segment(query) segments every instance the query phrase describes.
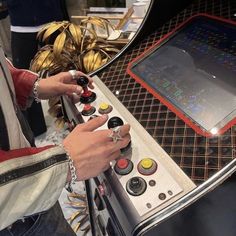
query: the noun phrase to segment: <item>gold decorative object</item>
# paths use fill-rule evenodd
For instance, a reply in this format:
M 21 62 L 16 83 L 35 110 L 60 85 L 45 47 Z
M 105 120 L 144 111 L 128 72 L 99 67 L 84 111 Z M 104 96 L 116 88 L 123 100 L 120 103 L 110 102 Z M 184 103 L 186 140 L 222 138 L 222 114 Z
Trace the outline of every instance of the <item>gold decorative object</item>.
M 108 32 L 115 27 L 111 24 L 108 20 L 104 18 L 93 16 L 82 19 L 79 25 L 66 21 L 49 23 L 40 30 L 37 36 L 38 40 L 43 44 L 45 44 L 37 53 L 31 63 L 30 69 L 35 72 L 40 74 L 44 77 L 58 73 L 62 71 L 67 71 L 71 69 L 79 70 L 85 73 L 89 73 L 97 69 L 103 65 L 119 52 L 119 49 L 113 44 L 108 43 L 105 38 L 99 37 L 97 32 L 99 28 Z M 60 129 L 64 127 L 65 122 L 60 101 L 60 98 L 54 98 L 52 103 L 49 99 L 49 114 L 57 119 L 55 121 L 55 126 Z
M 44 70 L 48 70 L 49 74 L 53 74 L 71 69 L 76 69 L 84 72 L 85 73 L 89 73 L 97 69 L 111 59 L 119 50 L 117 47 L 107 42 L 105 38 L 98 37 L 96 28 L 101 28 L 107 31 L 111 28 L 114 28 L 108 20 L 100 17 L 92 16 L 82 20 L 79 25 L 67 21 L 59 22 L 54 22 L 50 23 L 40 30 L 38 34 L 38 40 L 47 45 L 40 49 L 34 58 L 31 63 L 31 70 L 38 72 Z
M 76 234 L 79 230 L 84 233 L 82 234 L 85 235 L 90 231 L 90 224 L 88 224 L 89 218 L 88 208 L 87 204 L 86 195 L 84 194 L 75 193 L 71 193 L 67 195 L 69 202 L 66 203 L 75 209 L 77 210 L 67 219 L 70 224 L 75 232 Z

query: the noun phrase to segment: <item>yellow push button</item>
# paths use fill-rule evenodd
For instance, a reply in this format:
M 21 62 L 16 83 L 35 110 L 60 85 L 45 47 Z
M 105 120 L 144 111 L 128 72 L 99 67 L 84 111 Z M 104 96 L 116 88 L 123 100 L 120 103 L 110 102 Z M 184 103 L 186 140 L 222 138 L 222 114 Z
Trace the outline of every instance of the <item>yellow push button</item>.
M 105 103 L 101 103 L 99 108 L 102 110 L 105 110 L 109 108 L 109 104 Z
M 142 160 L 140 164 L 141 164 L 141 166 L 145 169 L 150 169 L 151 168 L 153 164 L 153 160 L 148 158 L 146 158 Z
M 139 162 L 137 167 L 139 172 L 140 173 L 144 175 L 151 175 L 156 172 L 158 166 L 156 162 L 154 162 L 156 161 L 150 158 L 145 158 L 143 159 Z
M 99 107 L 98 112 L 101 114 L 109 114 L 112 110 L 113 109 L 112 106 L 104 102 L 102 102 Z

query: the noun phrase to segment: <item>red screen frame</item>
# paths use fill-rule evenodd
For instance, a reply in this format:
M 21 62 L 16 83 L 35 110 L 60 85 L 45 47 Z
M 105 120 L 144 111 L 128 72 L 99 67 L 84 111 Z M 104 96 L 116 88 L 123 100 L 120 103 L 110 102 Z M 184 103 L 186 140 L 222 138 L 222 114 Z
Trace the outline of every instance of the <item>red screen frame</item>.
M 128 63 L 128 66 L 126 72 L 138 82 L 143 87 L 162 103 L 166 106 L 173 112 L 182 120 L 196 132 L 196 133 L 206 137 L 210 137 L 217 136 L 221 135 L 234 125 L 236 124 L 236 117 L 234 118 L 230 121 L 223 127 L 217 131 L 217 134 L 213 134 L 203 129 L 199 126 L 192 120 L 189 118 L 175 106 L 170 102 L 163 97 L 139 77 L 135 74 L 133 73 L 131 69 L 133 65 L 148 54 L 154 50 L 157 46 L 161 46 L 161 44 L 167 40 L 179 30 L 196 17 L 202 16 L 207 17 L 211 19 L 216 20 L 234 25 L 236 26 L 236 22 L 222 18 L 202 13 L 203 14 L 197 14 L 191 17 L 182 23 L 178 26 L 172 31 L 167 34 L 159 40 L 153 45 L 133 60 L 132 61 Z

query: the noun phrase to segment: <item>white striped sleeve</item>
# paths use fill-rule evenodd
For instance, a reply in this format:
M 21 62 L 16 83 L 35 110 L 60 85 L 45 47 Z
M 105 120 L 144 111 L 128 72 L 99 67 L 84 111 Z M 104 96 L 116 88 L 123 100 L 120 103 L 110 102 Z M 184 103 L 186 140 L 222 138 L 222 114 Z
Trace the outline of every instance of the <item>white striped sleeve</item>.
M 25 216 L 30 215 L 47 210 L 55 204 L 59 197 L 66 183 L 68 168 L 68 160 L 64 151 L 61 147 L 53 147 L 32 155 L 23 156 L 7 160 L 0 163 L 0 230 L 12 224 L 17 220 L 22 218 Z

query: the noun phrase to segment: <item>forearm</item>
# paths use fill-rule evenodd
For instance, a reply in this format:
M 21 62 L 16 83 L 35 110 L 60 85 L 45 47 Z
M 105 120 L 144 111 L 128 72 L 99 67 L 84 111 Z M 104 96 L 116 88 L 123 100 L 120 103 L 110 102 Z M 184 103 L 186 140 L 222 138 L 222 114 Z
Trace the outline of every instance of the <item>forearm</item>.
M 33 148 L 29 148 L 21 151 L 21 157 L 16 157 L 16 151 L 5 152 L 1 151 L 0 154 L 1 159 L 0 168 L 0 230 L 6 227 L 22 217 L 47 210 L 48 209 L 55 204 L 59 197 L 64 186 L 65 186 L 68 176 L 68 161 L 63 149 L 59 147 L 52 147 L 45 150 Z

